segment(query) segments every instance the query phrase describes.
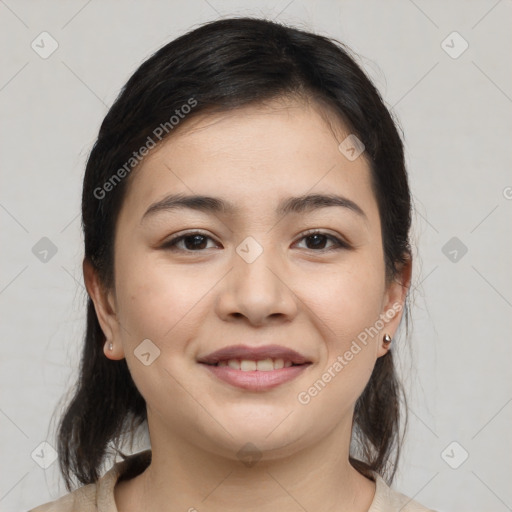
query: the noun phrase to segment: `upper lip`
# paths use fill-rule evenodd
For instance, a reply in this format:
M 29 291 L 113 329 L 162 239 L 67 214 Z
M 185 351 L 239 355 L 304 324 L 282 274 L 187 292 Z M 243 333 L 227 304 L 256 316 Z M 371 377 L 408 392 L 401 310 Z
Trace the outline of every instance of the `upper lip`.
M 213 352 L 205 356 L 198 358 L 198 362 L 212 365 L 216 364 L 220 361 L 226 361 L 231 359 L 246 360 L 261 360 L 269 358 L 274 359 L 282 359 L 286 361 L 290 361 L 294 364 L 303 364 L 312 362 L 306 358 L 306 357 L 294 350 L 280 345 L 268 345 L 257 347 L 252 347 L 245 345 L 231 345 Z

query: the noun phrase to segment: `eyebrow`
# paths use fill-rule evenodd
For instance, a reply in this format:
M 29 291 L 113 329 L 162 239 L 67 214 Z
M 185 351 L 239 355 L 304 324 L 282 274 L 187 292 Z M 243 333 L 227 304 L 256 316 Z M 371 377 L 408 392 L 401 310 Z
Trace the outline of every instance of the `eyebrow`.
M 141 222 L 147 218 L 159 212 L 183 209 L 189 209 L 209 213 L 213 213 L 236 214 L 240 211 L 239 207 L 228 201 L 220 198 L 203 195 L 195 195 L 173 194 L 167 196 L 161 200 L 150 205 L 142 217 Z M 350 211 L 367 220 L 367 217 L 361 207 L 351 200 L 342 196 L 331 194 L 310 194 L 301 196 L 285 198 L 279 204 L 276 210 L 277 215 L 283 216 L 293 213 L 304 213 L 327 207 L 341 207 Z

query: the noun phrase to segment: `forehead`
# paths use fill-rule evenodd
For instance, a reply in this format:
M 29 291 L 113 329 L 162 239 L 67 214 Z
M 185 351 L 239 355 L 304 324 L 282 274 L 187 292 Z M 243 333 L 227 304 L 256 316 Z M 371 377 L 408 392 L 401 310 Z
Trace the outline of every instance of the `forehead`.
M 333 114 L 316 103 L 284 98 L 267 103 L 247 106 L 230 111 L 204 115 L 200 115 L 187 124 L 185 119 L 184 127 L 170 138 L 168 148 L 172 151 L 171 145 L 177 154 L 180 149 L 197 149 L 196 157 L 222 158 L 244 161 L 256 161 L 262 164 L 279 161 L 296 157 L 318 157 L 318 152 L 337 153 L 338 140 L 349 134 L 340 119 L 336 119 Z M 152 157 L 157 158 L 158 150 Z
M 277 198 L 293 195 L 297 196 L 309 193 L 340 193 L 371 208 L 375 206 L 370 204 L 373 198 L 369 166 L 364 154 L 352 162 L 340 152 L 339 145 L 350 133 L 340 120 L 331 115 L 327 120 L 324 112 L 314 104 L 295 101 L 280 102 L 269 104 L 243 107 L 227 112 L 212 114 L 201 114 L 187 122 L 149 154 L 134 172 L 125 201 L 130 203 L 130 210 L 134 211 L 164 197 L 170 193 L 199 194 L 229 197 L 231 203 L 236 203 L 243 209 L 260 212 L 270 203 L 277 205 Z

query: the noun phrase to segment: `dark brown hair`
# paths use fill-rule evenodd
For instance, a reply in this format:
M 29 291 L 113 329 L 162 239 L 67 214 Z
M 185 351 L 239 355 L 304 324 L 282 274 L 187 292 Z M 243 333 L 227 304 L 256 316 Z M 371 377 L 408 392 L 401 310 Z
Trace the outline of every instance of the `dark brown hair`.
M 167 130 L 157 142 L 174 133 L 170 117 L 193 99 L 195 103 L 181 124 L 199 115 L 214 111 L 225 111 L 278 98 L 297 97 L 313 99 L 322 104 L 364 143 L 381 220 L 383 247 L 388 281 L 396 278 L 402 265 L 410 257 L 409 232 L 411 221 L 411 201 L 401 138 L 390 114 L 377 90 L 343 44 L 333 39 L 262 19 L 248 18 L 232 18 L 207 23 L 166 44 L 140 66 L 125 85 L 104 119 L 87 163 L 83 185 L 82 222 L 85 241 L 85 256 L 107 287 L 113 286 L 113 244 L 117 218 L 129 180 L 127 163 L 151 138 L 155 141 L 155 128 L 165 125 Z M 146 422 L 146 404 L 133 382 L 125 360 L 113 361 L 106 358 L 103 352 L 105 337 L 100 327 L 92 301 L 88 297 L 86 333 L 78 379 L 71 399 L 60 421 L 58 432 L 59 463 L 67 488 L 71 491 L 73 478 L 82 484 L 95 483 L 111 447 Z M 400 449 L 400 417 L 403 394 L 395 373 L 392 350 L 377 360 L 371 378 L 355 406 L 350 463 L 363 474 L 375 471 L 391 482 L 396 470 Z M 404 315 L 407 329 L 408 308 Z

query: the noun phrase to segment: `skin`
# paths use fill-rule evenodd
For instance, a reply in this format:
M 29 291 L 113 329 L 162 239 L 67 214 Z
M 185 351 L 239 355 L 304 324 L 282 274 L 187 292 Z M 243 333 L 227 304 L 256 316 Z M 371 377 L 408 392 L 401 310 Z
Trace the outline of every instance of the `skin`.
M 401 318 L 400 311 L 307 405 L 299 403 L 297 394 L 309 389 L 361 333 L 395 305 L 403 306 L 410 280 L 409 263 L 395 281 L 386 283 L 379 212 L 370 184 L 370 171 L 364 155 L 350 162 L 337 147 L 349 133 L 340 123 L 327 123 L 318 106 L 290 100 L 192 119 L 148 155 L 133 174 L 118 219 L 115 241 L 115 288 L 105 290 L 89 263 L 84 263 L 85 280 L 107 340 L 113 342 L 113 351 L 105 350 L 106 357 L 115 360 L 125 358 L 138 389 L 146 400 L 153 461 L 147 470 L 136 478 L 116 484 L 115 497 L 119 511 L 146 510 L 161 511 L 206 510 L 239 511 L 249 506 L 262 512 L 280 510 L 367 511 L 375 495 L 375 484 L 352 468 L 348 459 L 354 405 L 368 381 L 376 361 L 389 349 L 381 342 L 384 332 L 394 336 Z M 239 342 L 254 346 L 276 343 L 305 354 L 313 363 L 297 378 L 269 391 L 257 392 L 235 388 L 219 380 L 197 363 L 197 357 Z M 156 212 L 143 217 L 148 207 L 172 193 L 201 194 L 227 199 L 240 208 L 236 214 L 201 212 L 188 209 Z M 339 194 L 358 204 L 365 217 L 339 206 L 280 216 L 274 211 L 280 199 L 312 193 Z M 160 356 L 146 367 L 133 353 L 143 339 L 149 339 L 160 349 Z M 172 236 L 198 230 L 207 237 L 198 252 L 190 239 L 174 248 L 162 247 Z M 248 263 L 234 250 L 249 235 L 264 249 L 254 262 Z M 241 462 L 236 454 L 248 441 L 257 447 L 262 458 L 251 468 Z M 303 234 L 313 228 L 348 242 L 350 247 L 328 250 L 337 244 L 325 236 L 316 241 Z

